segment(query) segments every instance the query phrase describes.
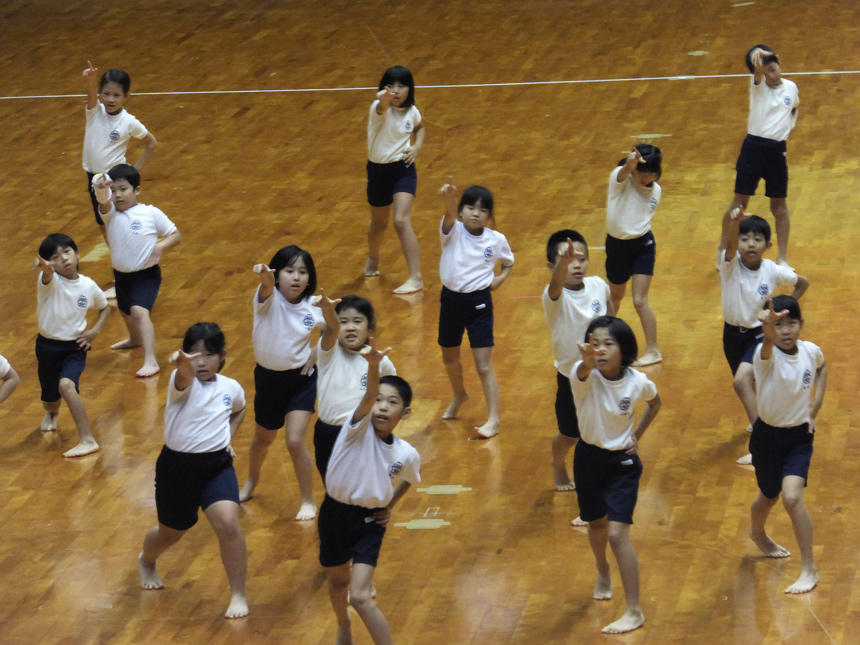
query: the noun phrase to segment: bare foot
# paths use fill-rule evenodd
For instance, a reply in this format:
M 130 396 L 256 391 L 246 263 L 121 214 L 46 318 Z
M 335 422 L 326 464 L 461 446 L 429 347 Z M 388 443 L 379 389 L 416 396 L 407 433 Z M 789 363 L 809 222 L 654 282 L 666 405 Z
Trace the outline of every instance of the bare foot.
M 225 613 L 225 618 L 239 618 L 247 616 L 249 612 L 247 601 L 244 594 L 237 594 L 232 594 L 230 603 Z
M 598 575 L 595 589 L 592 597 L 597 600 L 610 600 L 613 596 L 611 587 L 609 570 L 608 569 L 604 572 L 598 571 Z
M 405 283 L 393 290 L 394 294 L 405 294 L 417 292 L 423 290 L 424 286 L 423 280 L 410 278 Z
M 444 414 L 442 415 L 443 420 L 448 420 L 456 418 L 460 408 L 470 397 L 468 393 L 465 392 L 460 395 L 455 394 L 454 398 Z
M 139 347 L 140 345 L 134 342 L 129 338 L 114 344 L 111 347 L 112 350 L 118 350 L 133 349 Z
M 252 494 L 256 487 L 256 483 L 249 479 L 245 482 L 240 491 L 239 495 L 239 499 L 240 503 L 244 502 L 251 498 Z
M 99 445 L 93 440 L 89 441 L 82 441 L 75 447 L 63 453 L 63 457 L 71 458 L 84 456 L 99 451 Z
M 146 363 L 136 372 L 136 376 L 140 378 L 145 378 L 153 376 L 160 372 L 160 367 L 157 363 L 153 364 Z
M 581 517 L 577 516 L 578 517 L 571 521 L 571 525 L 577 527 L 586 527 L 588 526 L 588 522 L 582 520 Z
M 381 275 L 377 263 L 373 262 L 368 258 L 366 262 L 364 273 L 366 277 L 375 277 Z
M 57 425 L 58 413 L 54 413 L 46 412 L 41 423 L 40 428 L 43 431 L 57 431 Z
M 145 564 L 142 559 L 143 553 L 141 552 L 138 559 L 138 566 L 142 589 L 150 590 L 163 589 L 164 586 L 157 573 L 155 564 L 151 565 Z
M 499 421 L 492 422 L 488 420 L 484 425 L 479 427 L 475 427 L 475 429 L 478 433 L 480 439 L 488 439 L 498 435 L 499 431 Z
M 751 434 L 753 430 L 753 426 L 752 425 L 748 425 L 746 429 L 746 432 L 750 434 Z
M 618 634 L 633 631 L 643 626 L 644 622 L 644 616 L 641 610 L 630 610 L 628 609 L 620 619 L 607 626 L 602 629 L 602 633 L 607 633 Z
M 553 467 L 554 481 L 556 490 L 562 492 L 575 491 L 575 485 L 568 475 L 566 470 L 558 470 Z
M 819 579 L 817 572 L 814 568 L 811 572 L 802 572 L 797 581 L 786 589 L 784 593 L 795 594 L 807 593 L 816 587 Z
M 793 267 L 790 266 L 787 261 L 784 257 L 782 258 L 778 257 L 776 263 L 781 266 L 793 271 L 794 271 Z
M 658 351 L 653 352 L 648 352 L 633 363 L 633 367 L 643 367 L 655 364 L 662 362 L 662 354 Z
M 765 533 L 758 535 L 751 529 L 749 533 L 751 539 L 768 558 L 784 558 L 790 556 L 790 552 L 786 549 L 777 544 Z
M 555 487 L 557 492 L 571 492 L 576 490 L 575 484 L 571 480 L 566 483 L 556 483 Z
M 317 511 L 317 507 L 312 503 L 307 503 L 302 503 L 302 504 L 295 519 L 298 521 L 305 521 L 312 520 L 316 517 Z
M 752 463 L 752 458 L 751 453 L 747 453 L 747 454 L 740 458 L 736 460 L 736 463 L 740 465 L 751 465 Z

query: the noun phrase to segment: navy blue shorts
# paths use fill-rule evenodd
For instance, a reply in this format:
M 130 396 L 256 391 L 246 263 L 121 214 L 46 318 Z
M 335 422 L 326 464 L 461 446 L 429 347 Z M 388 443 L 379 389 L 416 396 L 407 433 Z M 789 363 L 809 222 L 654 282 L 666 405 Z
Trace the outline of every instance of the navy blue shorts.
M 607 235 L 605 245 L 606 255 L 605 266 L 607 278 L 610 283 L 617 285 L 625 284 L 634 275 L 646 275 L 653 276 L 656 259 L 656 244 L 653 233 L 650 231 L 644 235 L 635 239 L 623 240 Z
M 342 503 L 326 495 L 319 511 L 318 526 L 320 541 L 320 564 L 325 567 L 333 567 L 342 565 L 352 560 L 354 564 L 365 564 L 376 567 L 386 528 L 376 523 L 373 515 L 374 509 Z
M 221 501 L 232 501 L 239 505 L 239 488 L 232 457 L 226 449 L 213 452 L 197 453 L 178 452 L 164 446 L 156 462 L 155 481 L 155 497 L 159 523 L 178 531 L 185 531 L 198 522 L 198 507 L 205 511 L 211 504 Z
M 555 403 L 555 409 L 559 432 L 566 437 L 580 439 L 580 434 L 577 415 L 569 378 L 557 371 L 557 393 Z
M 402 161 L 385 164 L 379 164 L 367 161 L 367 198 L 370 205 L 376 207 L 384 207 L 393 204 L 393 196 L 397 193 L 408 193 L 414 196 L 417 192 L 417 170 L 414 163 L 408 166 Z
M 574 480 L 582 520 L 588 522 L 608 516 L 608 520 L 633 525 L 633 514 L 638 498 L 638 489 L 643 467 L 639 455 L 629 455 L 623 450 L 611 451 L 592 445 L 580 440 L 576 445 L 573 464 Z
M 757 482 L 762 495 L 770 500 L 778 497 L 781 491 L 784 476 L 797 476 L 807 480 L 813 449 L 814 434 L 810 432 L 808 424 L 787 428 L 772 427 L 757 418 L 750 437 L 749 446 Z
M 130 316 L 132 306 L 139 306 L 151 311 L 154 306 L 162 280 L 160 265 L 155 266 L 135 272 L 127 273 L 114 270 L 117 305 L 121 312 Z
M 724 353 L 733 375 L 734 375 L 742 362 L 752 363 L 755 347 L 763 340 L 763 330 L 761 326 L 754 328 L 745 328 L 724 323 L 723 338 Z
M 92 186 L 92 180 L 95 175 L 96 174 L 85 171 L 87 175 L 87 188 L 91 201 L 96 221 L 99 226 L 106 226 L 101 216 L 98 202 L 96 198 L 94 190 Z
M 334 446 L 342 426 L 333 425 L 324 422 L 318 418 L 315 424 L 313 438 L 315 453 L 315 463 L 317 467 L 324 484 L 329 460 Z
M 280 371 L 270 370 L 257 364 L 254 371 L 255 389 L 254 408 L 256 424 L 266 429 L 276 431 L 285 425 L 286 414 L 296 410 L 314 412 L 316 395 L 317 371 L 315 367 L 310 375 L 301 375 L 302 368 Z
M 86 364 L 86 350 L 80 348 L 76 341 L 65 341 L 50 339 L 37 335 L 35 349 L 38 365 L 38 376 L 41 387 L 41 400 L 50 403 L 60 400 L 59 381 L 63 378 L 73 381 L 78 392 L 80 378 Z
M 765 195 L 770 198 L 786 198 L 787 194 L 788 175 L 787 160 L 787 147 L 785 141 L 779 141 L 748 135 L 744 141 L 736 165 L 736 173 L 735 193 L 742 195 L 754 195 L 760 178 L 765 180 L 766 190 Z
M 489 288 L 477 291 L 465 293 L 454 292 L 443 285 L 440 300 L 441 304 L 439 321 L 438 344 L 443 347 L 457 347 L 461 345 L 464 331 L 468 331 L 471 348 L 493 347 L 494 343 L 493 329 L 494 321 L 492 296 Z

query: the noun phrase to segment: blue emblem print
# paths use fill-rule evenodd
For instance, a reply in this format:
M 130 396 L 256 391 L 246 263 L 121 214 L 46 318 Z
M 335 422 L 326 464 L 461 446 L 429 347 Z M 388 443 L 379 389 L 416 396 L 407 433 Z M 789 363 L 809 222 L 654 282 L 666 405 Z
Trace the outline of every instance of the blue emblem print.
M 760 284 L 757 290 L 758 294 L 762 297 L 760 298 L 764 299 L 768 297 L 769 293 L 768 287 L 766 283 L 761 283 L 763 284 Z
M 789 96 L 785 96 L 784 98 L 784 102 L 787 107 L 791 107 L 792 103 L 791 97 Z
M 302 321 L 304 326 L 309 329 L 313 328 L 315 324 L 315 318 L 310 314 L 306 314 Z
M 658 202 L 656 198 L 652 197 L 649 201 L 650 210 L 652 214 L 654 213 L 658 204 Z
M 809 386 L 811 383 L 813 378 L 811 370 L 805 369 L 802 378 L 802 382 L 804 386 Z
M 361 376 L 361 377 L 360 381 L 362 389 L 366 390 L 367 386 L 367 382 L 368 376 L 367 378 L 367 373 L 366 373 Z
M 623 397 L 619 402 L 619 406 L 620 410 L 623 415 L 629 414 L 631 405 L 631 401 L 629 397 Z
M 224 394 L 222 398 L 223 404 L 224 402 L 225 407 L 231 408 L 232 406 L 232 397 L 228 394 Z
M 86 296 L 84 295 L 80 295 L 77 300 L 77 307 L 79 310 L 83 310 L 87 309 L 88 304 L 88 300 Z
M 407 133 L 412 131 L 413 127 L 412 121 L 407 119 L 405 122 L 405 130 Z
M 601 309 L 601 305 L 599 300 L 595 299 L 591 304 L 591 308 L 595 313 L 599 313 Z
M 142 222 L 138 219 L 136 219 L 131 222 L 131 228 L 132 232 L 137 233 L 141 231 L 143 227 Z
M 389 476 L 392 480 L 402 471 L 403 465 L 401 461 L 397 461 L 389 467 Z
M 492 247 L 488 247 L 484 250 L 483 255 L 486 262 L 489 262 L 493 260 L 494 255 Z
M 114 130 L 110 133 L 109 137 L 112 142 L 117 142 L 120 138 L 120 133 L 118 130 Z

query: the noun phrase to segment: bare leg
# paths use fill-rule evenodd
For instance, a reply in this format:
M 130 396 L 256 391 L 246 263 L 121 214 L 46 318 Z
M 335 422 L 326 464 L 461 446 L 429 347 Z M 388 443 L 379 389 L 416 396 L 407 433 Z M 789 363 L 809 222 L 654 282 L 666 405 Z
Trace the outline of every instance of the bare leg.
M 460 359 L 460 346 L 455 347 L 441 347 L 443 361 L 454 395 L 453 400 L 443 415 L 443 419 L 455 419 L 461 406 L 469 397 L 465 389 L 462 366 Z
M 371 218 L 371 222 L 368 229 L 368 256 L 365 268 L 365 276 L 379 276 L 379 264 L 380 248 L 383 235 L 388 225 L 388 222 L 391 211 L 391 206 L 378 207 L 370 206 Z
M 409 276 L 406 282 L 393 291 L 400 294 L 410 293 L 422 290 L 424 286 L 420 268 L 420 249 L 418 241 L 411 224 L 411 209 L 414 198 L 413 194 L 400 192 L 393 196 L 393 215 L 394 227 L 399 237 L 402 249 L 408 268 Z
M 750 537 L 753 541 L 760 549 L 766 557 L 773 558 L 782 558 L 790 556 L 790 552 L 773 541 L 765 530 L 765 523 L 770 512 L 777 502 L 779 498 L 778 496 L 772 499 L 767 499 L 760 492 L 756 499 L 751 506 L 751 520 Z
M 375 645 L 389 645 L 393 644 L 389 626 L 386 619 L 375 603 L 371 596 L 374 567 L 367 564 L 357 563 L 353 565 L 350 584 L 350 603 L 359 615 L 367 628 Z
M 472 348 L 477 373 L 481 381 L 489 412 L 489 419 L 481 426 L 476 428 L 481 438 L 490 438 L 498 434 L 500 421 L 500 398 L 497 380 L 492 360 L 492 347 L 484 347 L 480 348 Z
M 606 633 L 623 633 L 635 630 L 644 625 L 644 615 L 641 609 L 639 595 L 639 576 L 638 559 L 629 539 L 630 525 L 618 522 L 609 521 L 609 542 L 617 561 L 619 572 L 625 592 L 626 604 L 625 613 L 620 619 L 605 627 L 602 631 Z
M 57 431 L 58 416 L 61 403 L 61 399 L 53 402 L 42 402 L 43 406 L 46 411 L 46 413 L 41 423 L 40 428 L 43 431 Z
M 129 332 L 129 338 L 111 345 L 111 349 L 116 350 L 134 349 L 141 346 L 142 342 L 138 328 L 130 321 L 131 315 L 120 312 Z
M 567 437 L 559 432 L 553 437 L 552 444 L 552 463 L 556 490 L 564 492 L 575 490 L 575 485 L 568 474 L 566 466 L 567 455 L 577 442 L 577 438 Z
M 162 589 L 164 586 L 159 577 L 156 570 L 156 561 L 166 549 L 175 544 L 181 539 L 185 532 L 173 529 L 159 523 L 159 525 L 149 530 L 144 539 L 143 550 L 139 556 L 138 565 L 142 589 Z
M 610 290 L 610 296 L 614 306 L 616 316 L 620 315 L 619 314 L 621 303 L 626 292 L 626 284 L 616 284 L 609 282 Z
M 222 562 L 225 568 L 231 592 L 231 600 L 224 617 L 231 618 L 240 618 L 248 615 L 249 611 L 246 598 L 247 552 L 246 544 L 239 521 L 239 506 L 235 502 L 223 500 L 214 503 L 207 507 L 204 511 L 218 538 Z
M 338 630 L 337 645 L 351 645 L 353 641 L 351 635 L 351 621 L 349 616 L 347 596 L 349 592 L 350 580 L 350 562 L 339 566 L 326 568 L 330 601 L 338 622 Z
M 259 425 L 256 425 L 255 434 L 251 441 L 249 453 L 249 471 L 248 478 L 240 490 L 239 502 L 245 502 L 250 498 L 260 480 L 261 470 L 269 449 L 275 438 L 277 431 L 269 430 Z
M 312 413 L 308 411 L 295 410 L 287 413 L 286 424 L 286 444 L 290 454 L 299 489 L 302 502 L 296 520 L 305 521 L 316 518 L 317 508 L 314 502 L 312 488 L 313 464 L 306 443 L 306 437 L 307 429 Z
M 130 320 L 138 328 L 144 355 L 144 364 L 136 373 L 137 376 L 143 378 L 155 375 L 160 370 L 155 353 L 155 333 L 149 310 L 138 306 L 132 306 Z
M 801 554 L 801 574 L 797 581 L 786 589 L 786 593 L 796 594 L 811 591 L 817 584 L 819 578 L 814 561 L 813 550 L 813 528 L 811 518 L 803 499 L 805 480 L 797 476 L 785 476 L 783 480 L 782 492 L 783 504 L 791 519 L 795 534 Z
M 93 436 L 86 411 L 84 402 L 77 391 L 73 380 L 61 377 L 59 385 L 60 394 L 66 402 L 78 430 L 80 440 L 78 445 L 64 453 L 63 457 L 80 457 L 98 451 L 99 447 Z
M 657 345 L 657 323 L 655 314 L 649 302 L 649 292 L 652 276 L 648 275 L 637 274 L 632 276 L 633 303 L 642 325 L 646 341 L 646 353 L 634 363 L 639 366 L 645 366 L 660 362 L 662 357 Z
M 597 600 L 608 600 L 612 598 L 612 592 L 610 580 L 610 565 L 606 553 L 608 541 L 608 519 L 604 517 L 587 523 L 589 542 L 595 558 L 598 574 L 593 598 Z
M 790 226 L 789 212 L 785 198 L 771 198 L 770 203 L 771 211 L 775 218 L 775 230 L 777 238 L 778 251 L 777 256 L 777 263 L 783 265 L 788 266 L 787 259 L 787 249 L 789 240 Z
M 756 394 L 754 386 L 754 372 L 752 364 L 742 362 L 738 368 L 733 380 L 733 386 L 736 393 L 741 401 L 751 425 L 753 425 L 758 417 L 757 410 L 757 403 Z M 752 455 L 748 453 L 735 462 L 741 465 L 750 465 L 752 462 Z

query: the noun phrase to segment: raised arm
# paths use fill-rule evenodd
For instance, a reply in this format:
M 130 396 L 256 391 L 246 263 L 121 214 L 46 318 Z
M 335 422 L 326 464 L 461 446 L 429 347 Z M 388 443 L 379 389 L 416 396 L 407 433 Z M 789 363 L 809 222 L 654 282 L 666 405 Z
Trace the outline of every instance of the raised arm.
M 772 298 L 768 298 L 767 307 L 759 312 L 759 319 L 761 320 L 764 337 L 762 342 L 761 357 L 764 360 L 769 360 L 773 352 L 773 347 L 777 339 L 777 333 L 775 327 L 776 322 L 788 314 L 788 310 L 783 310 L 775 313 Z
M 797 277 L 797 281 L 794 289 L 791 295 L 798 301 L 805 293 L 809 287 L 810 283 L 807 278 L 798 274 Z
M 457 188 L 452 184 L 444 184 L 440 190 L 442 196 L 445 204 L 445 213 L 442 224 L 442 232 L 446 235 L 451 231 L 457 219 Z
M 111 187 L 113 180 L 105 173 L 100 173 L 93 176 L 92 184 L 97 201 L 99 204 L 99 210 L 102 215 L 108 214 L 112 208 L 111 199 Z
M 54 268 L 50 261 L 45 259 L 40 256 L 37 256 L 37 266 L 42 272 L 42 277 L 41 281 L 43 285 L 47 285 L 52 281 L 54 274 Z
M 320 295 L 313 298 L 312 303 L 321 309 L 326 326 L 321 336 L 320 341 L 323 350 L 327 351 L 332 349 L 337 341 L 341 327 L 339 318 L 335 310 L 336 305 L 340 302 L 340 299 L 333 300 L 328 297 L 323 289 L 320 289 Z
M 143 167 L 158 144 L 157 140 L 151 132 L 148 132 L 144 139 L 145 147 L 135 166 L 136 169 L 140 171 Z
M 379 365 L 382 360 L 390 351 L 390 347 L 381 351 L 377 349 L 373 337 L 368 337 L 368 345 L 363 348 L 360 353 L 368 362 L 368 367 L 366 389 L 365 393 L 361 401 L 355 410 L 352 417 L 351 424 L 356 424 L 372 411 L 373 407 L 377 400 L 379 395 Z
M 755 85 L 759 85 L 764 77 L 764 67 L 762 61 L 763 57 L 772 53 L 757 47 L 752 53 L 750 58 L 754 68 L 753 76 Z
M 585 343 L 577 343 L 583 359 L 581 363 L 577 365 L 576 376 L 579 381 L 585 381 L 588 376 L 595 367 L 596 363 L 596 355 L 605 353 L 605 349 L 598 350 L 593 346 L 592 335 L 589 334 Z
M 556 301 L 561 295 L 563 291 L 563 287 L 569 271 L 569 264 L 575 259 L 585 260 L 585 254 L 576 251 L 570 238 L 567 238 L 565 247 L 560 246 L 548 288 L 548 294 L 552 301 Z
M 263 263 L 254 265 L 252 271 L 260 276 L 260 287 L 257 299 L 258 303 L 263 303 L 271 297 L 275 288 L 275 270 L 270 269 L 266 264 Z
M 721 240 L 720 247 L 725 249 L 725 257 L 726 261 L 730 261 L 737 253 L 739 237 L 739 226 L 741 221 L 751 216 L 743 211 L 743 207 L 736 207 L 724 215 L 722 226 Z
M 638 149 L 634 148 L 629 154 L 627 160 L 618 173 L 616 177 L 616 183 L 623 183 L 636 167 L 640 163 L 644 161 Z
M 381 115 L 385 113 L 390 107 L 391 102 L 394 96 L 387 87 L 380 90 L 377 94 L 377 99 L 380 101 L 376 108 L 377 114 Z
M 88 67 L 82 72 L 86 80 L 87 90 L 87 109 L 93 109 L 98 104 L 98 69 L 93 67 L 91 62 L 88 60 Z
M 108 320 L 110 312 L 110 307 L 106 305 L 105 307 L 98 312 L 98 317 L 96 323 L 89 329 L 84 331 L 76 340 L 78 346 L 85 350 L 89 350 L 92 343 L 105 326 Z
M 202 355 L 198 352 L 192 354 L 188 354 L 181 350 L 178 350 L 171 355 L 168 362 L 177 368 L 176 378 L 174 384 L 178 391 L 183 391 L 189 387 L 195 378 L 193 365 L 192 364 L 193 360 Z
M 645 432 L 656 416 L 661 406 L 661 400 L 658 393 L 652 400 L 646 402 L 646 407 L 641 418 L 639 423 L 634 431 L 629 445 L 625 447 L 625 452 L 632 455 L 638 453 L 638 444 Z

